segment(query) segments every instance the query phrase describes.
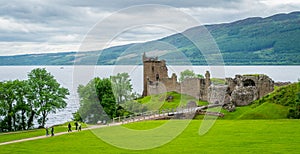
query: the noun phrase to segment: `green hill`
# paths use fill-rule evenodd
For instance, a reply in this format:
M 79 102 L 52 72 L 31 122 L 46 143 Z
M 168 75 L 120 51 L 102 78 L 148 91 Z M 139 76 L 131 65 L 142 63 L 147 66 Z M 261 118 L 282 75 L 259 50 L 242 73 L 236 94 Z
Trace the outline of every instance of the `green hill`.
M 286 86 L 278 87 L 271 93 L 258 100 L 254 101 L 254 104 L 260 104 L 265 102 L 270 103 L 274 103 L 286 106 L 294 107 L 298 101 L 299 104 L 300 85 L 300 82 L 297 83 L 294 83 Z
M 236 118 L 238 119 L 286 119 L 288 114 L 288 107 L 277 104 L 271 103 L 264 103 L 259 106 L 253 109 L 246 112 L 239 117 Z
M 194 98 L 191 96 L 183 94 L 180 94 L 176 92 L 169 92 L 165 93 L 156 95 L 147 96 L 137 100 L 137 102 L 142 104 L 146 106 L 148 110 L 157 110 L 157 109 L 161 110 L 170 109 L 174 109 L 180 107 L 185 107 L 186 105 L 189 101 L 194 101 L 199 105 L 207 105 L 208 103 L 209 102 L 202 101 L 198 101 Z M 171 101 L 167 101 L 166 98 L 169 97 L 169 96 L 173 97 Z
M 205 26 L 211 34 L 216 42 L 221 52 L 226 65 L 300 65 L 300 12 L 293 12 L 288 14 L 279 14 L 265 18 L 255 17 L 229 23 L 210 25 Z M 80 52 L 80 53 L 73 52 L 49 54 L 38 54 L 11 56 L 0 56 L 0 65 L 69 65 L 73 64 L 84 65 L 92 65 L 96 64 L 100 65 L 129 64 L 133 65 L 142 63 L 141 56 L 143 52 L 154 51 L 170 64 L 175 65 L 182 65 L 187 64 L 185 57 L 194 65 L 207 65 L 206 60 L 192 42 L 182 34 L 195 32 L 198 36 L 198 31 L 202 27 L 194 27 L 184 32 L 165 37 L 160 39 L 143 43 L 130 44 L 108 48 L 101 51 Z M 215 55 L 208 55 L 212 57 Z

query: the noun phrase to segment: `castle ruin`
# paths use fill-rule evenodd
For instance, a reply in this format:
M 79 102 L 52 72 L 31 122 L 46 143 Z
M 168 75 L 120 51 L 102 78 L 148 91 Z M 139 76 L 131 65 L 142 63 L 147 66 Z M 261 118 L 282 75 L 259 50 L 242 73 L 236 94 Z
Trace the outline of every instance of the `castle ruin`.
M 236 75 L 235 78 L 226 78 L 226 85 L 215 85 L 211 83 L 210 77 L 210 73 L 206 70 L 205 78 L 188 78 L 181 82 L 177 82 L 177 76 L 174 72 L 170 78 L 168 75 L 168 69 L 166 66 L 166 60 L 157 60 L 159 58 L 147 57 L 144 52 L 143 59 L 143 73 L 144 87 L 143 96 L 153 95 L 173 91 L 178 93 L 185 94 L 195 97 L 197 99 L 207 101 L 211 103 L 218 104 L 233 104 L 239 106 L 248 105 L 254 100 L 258 99 L 271 92 L 274 90 L 274 81 L 266 75 Z
M 206 78 L 205 79 L 195 78 L 189 78 L 180 83 L 177 80 L 177 76 L 174 72 L 170 78 L 168 75 L 168 69 L 166 66 L 166 61 L 164 60 L 158 60 L 158 58 L 146 57 L 145 53 L 144 52 L 143 59 L 143 65 L 144 71 L 143 69 L 144 77 L 144 87 L 143 96 L 146 96 L 155 94 L 159 94 L 172 91 L 178 92 L 178 93 L 190 95 L 198 99 L 204 100 L 208 100 L 208 88 L 211 84 L 210 79 L 210 75 L 208 71 L 206 73 Z

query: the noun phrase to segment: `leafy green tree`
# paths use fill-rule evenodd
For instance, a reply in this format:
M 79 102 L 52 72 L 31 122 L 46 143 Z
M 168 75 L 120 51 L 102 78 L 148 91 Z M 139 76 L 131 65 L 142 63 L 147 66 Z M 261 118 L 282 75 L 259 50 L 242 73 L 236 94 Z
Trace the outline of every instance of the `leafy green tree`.
M 205 77 L 201 74 L 196 74 L 196 77 L 199 78 L 203 78 Z
M 26 128 L 26 110 L 27 112 L 26 103 L 27 103 L 26 96 L 27 90 L 23 87 L 26 87 L 26 81 L 23 81 L 16 80 L 12 81 L 8 81 L 2 82 L 0 84 L 0 105 L 1 107 L 0 112 L 0 116 L 3 116 L 3 120 L 1 122 L 2 131 L 4 131 L 4 129 L 8 131 L 19 130 L 25 130 Z
M 80 107 L 77 114 L 81 115 L 80 116 L 80 117 L 77 115 L 76 119 L 81 119 L 85 122 L 88 123 L 92 123 L 94 124 L 98 122 L 98 121 L 107 120 L 110 118 L 114 117 L 116 104 L 114 96 L 112 91 L 110 79 L 101 79 L 97 77 L 90 81 L 86 86 L 80 85 L 79 86 L 77 90 L 78 93 L 80 98 Z
M 291 108 L 289 109 L 288 118 L 300 119 L 300 81 L 298 81 L 297 86 L 297 92 L 295 97 L 295 101 L 294 103 L 295 105 Z
M 57 110 L 65 108 L 67 104 L 65 101 L 66 97 L 69 93 L 68 89 L 61 87 L 61 86 L 51 74 L 46 71 L 46 69 L 37 68 L 37 69 L 32 70 L 28 75 L 28 83 L 30 87 L 29 100 L 32 101 L 34 107 L 30 115 L 30 122 L 28 123 L 31 123 L 31 118 L 35 116 L 39 116 L 38 123 L 42 126 L 44 126 L 46 121 L 47 121 L 47 117 L 49 113 L 56 113 Z
M 131 83 L 130 83 L 131 81 L 129 77 L 128 73 L 118 73 L 116 76 L 112 76 L 110 77 L 112 85 L 112 89 L 117 102 L 118 107 L 120 104 L 125 102 L 131 99 L 132 99 L 132 88 L 133 90 Z
M 179 81 L 181 82 L 185 80 L 183 79 L 190 78 L 204 78 L 204 76 L 200 74 L 195 74 L 193 70 L 186 69 L 185 71 L 184 69 L 184 71 L 180 73 L 180 76 Z
M 112 90 L 112 85 L 110 79 L 106 78 L 103 79 L 97 78 L 96 83 L 96 90 L 98 98 L 105 112 L 111 118 L 117 116 L 116 113 L 116 107 L 117 109 L 116 100 Z
M 27 97 L 29 90 L 28 82 L 26 80 L 24 81 L 15 80 L 13 81 L 14 89 L 14 97 L 16 104 L 15 102 L 14 111 L 14 122 L 18 124 L 18 126 L 15 125 L 15 129 L 18 130 L 23 130 L 28 129 L 27 122 L 28 118 L 27 113 L 30 112 L 29 102 L 27 99 Z
M 90 81 L 86 86 L 80 85 L 77 90 L 80 98 L 80 107 L 77 113 L 74 114 L 74 119 L 78 120 L 82 119 L 84 122 L 91 123 L 95 123 L 99 121 L 106 120 L 106 121 L 112 118 L 129 114 L 120 104 L 135 96 L 132 92 L 132 86 L 130 83 L 129 75 L 126 73 L 121 73 L 116 76 L 111 76 L 113 77 L 101 79 L 97 77 Z
M 47 119 L 47 115 L 51 112 L 55 113 L 57 109 L 65 108 L 66 104 L 64 100 L 69 93 L 67 89 L 61 87 L 50 73 L 49 73 L 44 69 L 33 69 L 28 75 L 29 79 L 22 81 L 19 80 L 0 82 L 0 131 L 4 131 L 23 130 L 28 129 L 33 127 L 33 121 L 37 118 L 40 125 L 44 126 Z
M 12 131 L 13 129 L 13 123 L 14 109 L 13 111 L 14 95 L 13 82 L 11 81 L 7 81 L 5 82 L 1 82 L 0 85 L 0 112 L 1 116 L 4 116 L 2 121 L 1 122 L 2 125 L 1 126 L 3 130 L 2 131 L 6 129 L 9 131 Z

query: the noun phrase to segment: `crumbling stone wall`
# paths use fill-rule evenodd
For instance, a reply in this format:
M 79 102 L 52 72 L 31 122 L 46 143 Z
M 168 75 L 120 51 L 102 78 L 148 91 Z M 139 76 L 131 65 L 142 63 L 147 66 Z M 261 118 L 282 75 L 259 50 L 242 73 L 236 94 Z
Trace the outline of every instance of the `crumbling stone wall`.
M 198 99 L 200 98 L 200 79 L 194 78 L 188 78 L 181 82 L 181 92 L 179 93 L 190 95 Z
M 241 106 L 250 104 L 252 101 L 258 99 L 271 92 L 274 90 L 274 81 L 266 75 L 260 74 L 256 74 L 252 75 L 236 75 L 234 79 L 230 78 L 226 78 L 226 82 L 228 86 L 228 93 L 231 97 L 231 101 L 236 105 Z
M 210 76 L 209 72 L 206 72 L 206 77 L 205 79 L 195 78 L 189 78 L 180 83 L 177 80 L 177 76 L 174 72 L 171 77 L 170 79 L 168 76 L 168 70 L 166 66 L 166 64 L 164 60 L 158 60 L 158 58 L 149 58 L 144 54 L 143 58 L 144 68 L 144 87 L 143 96 L 151 95 L 154 94 L 158 94 L 166 92 L 174 91 L 180 93 L 189 95 L 202 100 L 208 100 L 208 88 L 210 85 Z
M 186 79 L 180 83 L 177 80 L 177 76 L 173 73 L 170 79 L 168 75 L 168 70 L 166 66 L 166 62 L 163 60 L 158 60 L 158 58 L 149 58 L 144 54 L 143 58 L 144 68 L 144 87 L 143 96 L 168 92 L 173 91 L 180 93 L 189 95 L 201 100 L 205 100 L 211 103 L 220 104 L 231 104 L 239 106 L 248 105 L 254 100 L 258 99 L 271 92 L 274 90 L 274 81 L 266 75 L 259 74 L 249 75 L 236 75 L 235 78 L 226 78 L 226 85 L 220 85 L 218 86 L 211 84 L 210 77 L 210 73 L 207 71 L 205 75 L 205 79 L 194 78 L 190 78 Z
M 226 92 L 228 88 L 228 86 L 226 85 L 211 85 L 208 89 L 208 102 L 215 104 L 223 104 L 228 103 L 225 101 L 228 101 L 227 92 Z
M 258 99 L 258 91 L 256 87 L 254 86 L 250 86 L 246 87 L 238 87 L 233 91 L 231 95 L 231 99 L 232 103 L 238 106 L 243 106 L 248 105 L 254 100 Z

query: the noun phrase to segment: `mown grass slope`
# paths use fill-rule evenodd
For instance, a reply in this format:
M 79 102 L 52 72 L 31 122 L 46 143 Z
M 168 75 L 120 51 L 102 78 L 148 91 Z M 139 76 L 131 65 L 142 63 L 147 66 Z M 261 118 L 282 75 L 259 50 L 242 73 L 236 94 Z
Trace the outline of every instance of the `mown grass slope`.
M 271 93 L 258 100 L 254 101 L 254 104 L 270 103 L 274 103 L 282 105 L 287 106 L 293 107 L 298 100 L 299 102 L 298 98 L 300 93 L 300 82 L 296 83 L 280 87 L 278 87 Z
M 271 103 L 264 103 L 259 106 L 253 109 L 248 111 L 241 115 L 242 116 L 237 117 L 237 119 L 283 119 L 287 118 L 288 110 L 289 109 L 288 107 L 277 104 Z
M 148 110 L 157 110 L 157 109 L 161 110 L 170 109 L 174 109 L 178 107 L 186 107 L 187 103 L 191 101 L 195 101 L 198 105 L 206 105 L 209 103 L 205 101 L 199 101 L 197 100 L 193 97 L 188 95 L 182 94 L 180 94 L 176 92 L 169 92 L 165 93 L 156 95 L 147 96 L 136 101 L 147 106 Z M 165 100 L 170 96 L 172 97 L 172 100 L 170 101 Z
M 227 153 L 299 153 L 300 137 L 300 129 L 299 120 L 217 120 L 208 133 L 202 136 L 198 136 L 199 127 L 203 121 L 199 120 L 193 120 L 181 134 L 169 143 L 153 149 L 139 151 L 122 149 L 118 148 L 106 143 L 98 138 L 90 131 L 83 131 L 78 133 L 74 133 L 48 138 L 1 146 L 1 153 L 147 153 Z M 143 130 L 161 125 L 165 123 L 165 121 L 148 121 L 130 124 L 124 126 L 132 129 Z M 110 127 L 100 129 L 110 129 Z

